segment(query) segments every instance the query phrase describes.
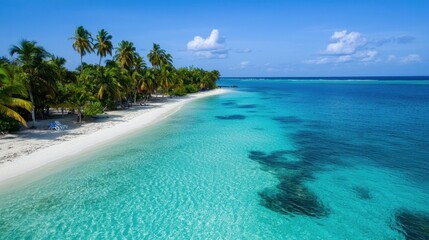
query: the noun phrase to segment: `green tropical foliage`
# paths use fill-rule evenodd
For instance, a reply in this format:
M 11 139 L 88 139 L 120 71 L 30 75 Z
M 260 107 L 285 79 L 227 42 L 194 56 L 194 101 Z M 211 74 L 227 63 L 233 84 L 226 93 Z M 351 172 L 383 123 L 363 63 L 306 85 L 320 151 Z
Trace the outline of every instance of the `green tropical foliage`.
M 37 45 L 35 41 L 22 40 L 18 45 L 13 45 L 10 49 L 10 56 L 16 56 L 14 63 L 18 67 L 15 73 L 15 77 L 26 89 L 33 107 L 32 112 L 33 127 L 35 122 L 37 108 L 43 108 L 45 104 L 49 102 L 48 99 L 53 99 L 55 96 L 55 78 L 57 77 L 57 73 L 53 67 L 47 60 L 51 55 L 42 47 Z
M 4 67 L 0 67 L 0 115 L 13 119 L 20 122 L 25 126 L 28 127 L 26 122 L 24 118 L 14 109 L 21 108 L 31 112 L 32 107 L 32 103 L 22 98 L 27 96 L 26 90 L 25 90 L 24 86 L 18 83 L 12 81 L 8 75 L 7 71 Z
M 76 29 L 73 38 L 73 48 L 80 56 L 81 64 L 75 71 L 67 70 L 66 65 L 66 59 L 51 54 L 34 41 L 23 40 L 10 48 L 11 59 L 0 57 L 0 69 L 8 69 L 0 71 L 0 119 L 9 118 L 26 125 L 25 119 L 19 114 L 26 110 L 31 112 L 33 127 L 37 118 L 48 118 L 49 108 L 59 108 L 63 111 L 68 110 L 77 114 L 77 122 L 81 121 L 83 116 L 99 114 L 103 109 L 115 110 L 118 106 L 125 108 L 131 103 L 136 104 L 140 101 L 142 105 L 155 96 L 180 96 L 203 90 L 216 88 L 216 82 L 220 76 L 218 71 L 208 71 L 194 67 L 176 69 L 173 64 L 173 57 L 158 44 L 154 43 L 147 56 L 148 60 L 152 67 L 148 67 L 142 56 L 138 53 L 134 43 L 125 40 L 120 41 L 117 48 L 113 49 L 112 37 L 106 30 L 101 29 L 94 40 L 94 45 L 91 33 L 81 26 Z M 83 62 L 83 55 L 95 53 L 100 57 L 97 65 Z M 101 65 L 102 59 L 111 56 L 115 53 L 111 59 L 107 59 L 104 66 Z

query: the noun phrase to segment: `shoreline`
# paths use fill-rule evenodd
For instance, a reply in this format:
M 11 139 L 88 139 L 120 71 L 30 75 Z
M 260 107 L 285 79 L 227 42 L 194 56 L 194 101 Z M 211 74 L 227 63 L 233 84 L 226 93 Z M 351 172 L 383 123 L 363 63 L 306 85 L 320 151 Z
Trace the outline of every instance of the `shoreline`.
M 0 185 L 10 183 L 26 175 L 34 174 L 54 164 L 58 164 L 71 158 L 90 151 L 139 129 L 142 129 L 153 125 L 172 115 L 178 111 L 186 104 L 192 101 L 206 97 L 223 94 L 232 91 L 226 89 L 218 88 L 205 92 L 201 92 L 171 99 L 166 102 L 149 109 L 145 109 L 128 119 L 124 119 L 123 121 L 113 125 L 107 124 L 99 129 L 87 132 L 86 131 L 91 129 L 83 129 L 84 133 L 64 140 L 62 142 L 52 145 L 57 139 L 47 139 L 46 144 L 41 146 L 36 150 L 26 155 L 15 157 L 13 156 L 5 162 L 0 164 Z M 27 141 L 29 142 L 34 139 L 19 139 L 23 145 Z M 7 154 L 8 149 L 0 151 L 1 155 Z M 64 135 L 67 135 L 66 129 Z

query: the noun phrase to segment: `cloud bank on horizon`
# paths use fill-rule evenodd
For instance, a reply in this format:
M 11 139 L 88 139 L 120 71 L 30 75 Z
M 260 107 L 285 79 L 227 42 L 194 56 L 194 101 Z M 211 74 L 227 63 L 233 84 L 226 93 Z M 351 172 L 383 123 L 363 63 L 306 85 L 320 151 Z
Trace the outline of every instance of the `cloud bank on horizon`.
M 386 44 L 407 44 L 413 42 L 416 37 L 410 36 L 393 37 L 370 41 L 359 32 L 348 32 L 347 30 L 343 30 L 332 33 L 331 41 L 323 52 L 319 53 L 319 58 L 304 61 L 304 63 L 311 64 L 333 64 L 356 62 L 366 63 L 387 62 L 396 62 L 404 64 L 415 63 L 423 61 L 420 55 L 413 53 L 400 57 L 394 55 L 390 55 L 384 59 L 379 56 L 378 48 Z
M 396 64 L 407 65 L 420 63 L 424 60 L 419 54 L 412 52 L 401 55 L 388 53 L 380 48 L 391 45 L 398 49 L 403 45 L 409 45 L 415 41 L 416 37 L 408 35 L 393 36 L 373 39 L 360 32 L 344 30 L 338 31 L 334 31 L 331 35 L 329 40 L 324 50 L 317 52 L 315 58 L 300 62 L 309 65 L 332 65 L 337 67 L 343 64 L 373 65 L 377 63 L 382 64 Z M 219 29 L 213 28 L 209 36 L 205 38 L 199 35 L 195 36 L 191 41 L 187 42 L 187 51 L 192 53 L 198 59 L 217 59 L 224 62 L 230 56 L 235 59 L 239 56 L 244 56 L 239 59 L 234 64 L 229 66 L 229 70 L 234 71 L 246 71 L 253 69 L 270 73 L 289 71 L 294 69 L 287 64 L 283 63 L 272 64 L 268 63 L 254 63 L 250 64 L 249 58 L 254 54 L 252 48 L 236 49 L 227 49 L 225 37 L 221 37 Z M 247 54 L 245 58 L 243 53 Z

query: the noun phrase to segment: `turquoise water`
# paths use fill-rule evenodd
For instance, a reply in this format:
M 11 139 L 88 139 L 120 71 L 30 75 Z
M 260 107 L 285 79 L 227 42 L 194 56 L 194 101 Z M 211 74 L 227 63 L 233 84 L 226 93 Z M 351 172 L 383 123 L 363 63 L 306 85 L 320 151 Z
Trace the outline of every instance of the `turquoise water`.
M 219 85 L 238 85 L 237 91 L 192 102 L 179 112 L 157 125 L 110 144 L 78 158 L 77 162 L 40 180 L 0 193 L 0 239 L 72 239 L 76 238 L 93 239 L 130 238 L 143 239 L 407 239 L 428 239 L 429 233 L 429 122 L 429 81 L 397 82 L 334 81 L 336 82 L 235 79 L 221 79 Z

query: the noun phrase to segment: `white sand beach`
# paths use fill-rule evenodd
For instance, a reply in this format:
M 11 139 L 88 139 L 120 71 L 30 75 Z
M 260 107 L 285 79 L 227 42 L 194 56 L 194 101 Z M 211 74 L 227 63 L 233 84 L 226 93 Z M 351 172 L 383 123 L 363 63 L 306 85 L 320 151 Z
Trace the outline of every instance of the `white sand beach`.
M 190 101 L 201 98 L 221 94 L 230 91 L 226 89 L 216 89 L 210 91 L 191 94 L 184 97 L 180 97 L 170 98 L 166 101 L 156 102 L 151 102 L 145 106 L 135 105 L 128 109 L 108 112 L 99 118 L 85 122 L 77 124 L 75 115 L 67 116 L 60 119 L 56 119 L 69 126 L 68 129 L 56 131 L 48 129 L 48 124 L 53 119 L 37 121 L 37 129 L 26 129 L 13 134 L 0 135 L 0 183 L 31 172 L 53 163 L 57 163 L 72 156 L 82 153 L 139 129 L 149 126 L 173 114 Z

